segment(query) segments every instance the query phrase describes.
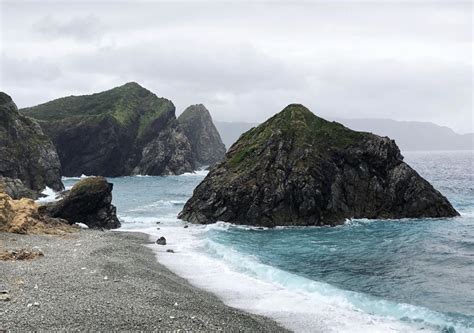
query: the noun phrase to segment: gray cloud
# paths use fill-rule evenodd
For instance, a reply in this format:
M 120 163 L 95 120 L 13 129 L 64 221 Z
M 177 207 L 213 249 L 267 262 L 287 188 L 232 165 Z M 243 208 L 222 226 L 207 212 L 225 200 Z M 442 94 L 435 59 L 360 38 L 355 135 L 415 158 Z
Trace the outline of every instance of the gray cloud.
M 95 15 L 79 16 L 61 20 L 51 15 L 47 15 L 34 23 L 32 29 L 36 32 L 41 34 L 46 38 L 69 38 L 84 42 L 90 42 L 98 40 L 101 37 L 102 33 L 100 20 Z
M 218 120 L 261 121 L 293 102 L 304 103 L 317 113 L 328 117 L 365 118 L 370 117 L 430 121 L 450 126 L 461 132 L 472 131 L 472 3 L 406 2 L 320 2 L 278 3 L 130 2 L 117 3 L 65 2 L 3 2 L 1 11 L 2 47 L 0 85 L 22 106 L 32 105 L 65 95 L 93 93 L 135 80 L 159 95 L 171 99 L 180 111 L 190 104 L 205 103 Z

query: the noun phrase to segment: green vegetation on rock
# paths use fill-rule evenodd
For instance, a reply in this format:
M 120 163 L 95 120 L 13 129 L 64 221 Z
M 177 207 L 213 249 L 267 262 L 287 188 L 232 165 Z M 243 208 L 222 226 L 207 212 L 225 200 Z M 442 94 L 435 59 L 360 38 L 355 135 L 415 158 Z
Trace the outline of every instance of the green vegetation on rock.
M 48 136 L 44 134 L 39 125 L 36 121 L 19 113 L 17 108 L 11 97 L 0 91 L 0 176 L 8 177 L 14 179 L 20 179 L 25 186 L 36 191 L 41 191 L 47 186 L 56 190 L 62 190 L 63 186 L 61 181 L 60 170 L 60 162 L 56 150 Z
M 327 121 L 322 118 L 316 116 L 304 106 L 300 104 L 290 104 L 286 108 L 257 127 L 253 128 L 242 135 L 238 141 L 238 147 L 229 151 L 229 166 L 232 168 L 248 167 L 258 162 L 259 154 L 267 141 L 284 140 L 301 149 L 307 148 L 317 152 L 318 155 L 323 156 L 328 153 L 328 148 L 335 149 L 343 149 L 364 139 L 368 138 L 368 133 L 353 131 L 336 122 Z
M 337 225 L 349 218 L 364 218 L 379 219 L 390 218 L 447 217 L 459 215 L 447 199 L 405 163 L 395 142 L 386 137 L 382 137 L 369 133 L 353 131 L 337 123 L 328 121 L 316 116 L 302 105 L 291 104 L 267 121 L 243 134 L 227 153 L 225 159 L 214 167 L 198 186 L 178 217 L 196 223 L 212 223 L 218 221 L 270 227 L 281 225 Z
M 43 129 L 53 141 L 58 151 L 62 166 L 63 175 L 70 176 L 90 175 L 119 176 L 141 173 L 147 173 L 155 175 L 172 174 L 192 171 L 194 166 L 190 156 L 190 148 L 186 138 L 180 136 L 180 129 L 175 117 L 175 108 L 171 101 L 161 98 L 134 82 L 130 82 L 122 86 L 106 91 L 90 95 L 65 97 L 33 107 L 22 109 L 22 113 L 38 120 Z M 170 138 L 177 135 L 178 140 Z
M 222 142 L 220 135 L 213 122 L 211 115 L 204 105 L 199 104 L 189 106 L 177 119 L 186 135 L 189 139 L 191 144 L 194 158 L 199 165 L 212 165 L 222 160 L 226 152 L 225 146 Z

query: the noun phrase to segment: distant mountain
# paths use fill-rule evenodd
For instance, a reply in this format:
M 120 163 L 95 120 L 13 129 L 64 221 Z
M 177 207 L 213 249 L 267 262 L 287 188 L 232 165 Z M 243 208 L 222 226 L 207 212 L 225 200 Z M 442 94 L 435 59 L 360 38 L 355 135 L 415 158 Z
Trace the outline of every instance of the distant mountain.
M 388 119 L 352 119 L 334 118 L 330 120 L 339 122 L 351 129 L 361 131 L 371 132 L 383 136 L 387 136 L 395 140 L 402 151 L 426 150 L 474 150 L 474 133 L 464 134 L 459 134 L 447 127 L 428 122 L 406 121 L 399 121 Z M 258 126 L 258 123 L 233 122 L 215 122 L 217 128 L 221 135 L 223 142 L 229 148 L 239 137 L 243 133 L 253 127 Z
M 212 165 L 221 160 L 224 156 L 226 152 L 226 148 L 222 142 L 221 138 L 213 122 L 211 115 L 204 105 L 200 104 L 189 106 L 177 119 L 180 125 L 191 144 L 194 159 L 199 166 Z
M 63 176 L 93 175 L 112 176 L 121 176 L 135 174 L 160 175 L 179 174 L 192 171 L 195 167 L 190 143 L 175 117 L 175 107 L 169 99 L 161 98 L 134 82 L 130 82 L 122 86 L 91 95 L 66 97 L 33 107 L 20 110 L 23 114 L 36 119 L 46 134 L 50 137 L 57 149 L 61 163 Z
M 459 134 L 447 127 L 428 122 L 406 121 L 399 121 L 388 119 L 333 119 L 354 130 L 371 132 L 394 139 L 402 150 L 470 150 L 474 149 L 474 133 L 464 134 Z

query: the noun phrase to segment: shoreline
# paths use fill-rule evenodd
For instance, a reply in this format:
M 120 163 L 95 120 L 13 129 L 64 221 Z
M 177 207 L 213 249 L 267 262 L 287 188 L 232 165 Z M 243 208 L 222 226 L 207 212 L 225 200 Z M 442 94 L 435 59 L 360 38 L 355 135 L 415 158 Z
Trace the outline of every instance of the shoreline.
M 259 331 L 286 332 L 289 331 L 271 319 L 227 306 L 214 294 L 195 287 L 157 261 L 156 254 L 149 246 L 149 234 L 124 231 L 98 231 L 86 229 L 66 236 L 26 235 L 0 233 L 0 247 L 4 249 L 39 248 L 45 256 L 29 261 L 0 261 L 0 289 L 8 289 L 11 300 L 0 302 L 0 330 L 120 330 L 246 331 L 250 332 Z

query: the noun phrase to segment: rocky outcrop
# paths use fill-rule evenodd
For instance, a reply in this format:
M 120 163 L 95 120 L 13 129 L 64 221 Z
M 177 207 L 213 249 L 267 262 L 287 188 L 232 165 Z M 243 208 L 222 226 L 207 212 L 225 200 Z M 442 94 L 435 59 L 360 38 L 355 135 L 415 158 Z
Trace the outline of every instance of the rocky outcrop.
M 66 221 L 50 217 L 42 214 L 39 210 L 39 206 L 31 199 L 23 198 L 19 200 L 15 200 L 5 193 L 0 192 L 0 232 L 6 232 L 24 234 L 62 234 L 74 231 L 75 229 L 70 226 Z
M 179 215 L 181 219 L 197 223 L 209 223 L 220 221 L 270 227 L 280 225 L 335 225 L 343 223 L 347 218 L 389 219 L 394 218 L 449 217 L 459 215 L 446 198 L 403 161 L 403 157 L 393 140 L 368 133 L 353 131 L 335 122 L 329 122 L 316 116 L 302 105 L 293 104 L 261 125 L 243 134 L 227 153 L 225 160 L 214 167 L 194 192 Z
M 47 186 L 57 191 L 62 190 L 63 186 L 60 174 L 61 165 L 57 154 L 55 148 L 50 140 L 43 132 L 37 122 L 30 118 L 20 114 L 16 106 L 11 97 L 0 91 L 0 176 L 16 179 L 20 179 L 25 186 L 33 190 L 38 192 L 42 190 Z
M 207 109 L 201 104 L 189 106 L 178 118 L 178 121 L 183 129 L 191 144 L 193 156 L 198 165 L 212 165 L 222 160 L 225 155 L 226 149 Z
M 9 195 L 13 199 L 28 198 L 33 199 L 37 199 L 39 196 L 37 192 L 32 190 L 24 185 L 22 181 L 18 179 L 14 179 L 7 177 L 0 177 L 0 192 L 3 192 Z
M 105 178 L 101 177 L 89 177 L 81 180 L 72 187 L 70 191 L 66 193 L 62 199 L 56 202 L 46 204 L 40 208 L 41 213 L 56 218 L 61 218 L 67 220 L 70 224 L 79 223 L 84 223 L 90 228 L 100 228 L 111 229 L 120 227 L 120 223 L 116 215 L 116 208 L 111 204 L 113 184 L 107 182 Z
M 192 157 L 191 145 L 181 129 L 175 117 L 175 108 L 171 101 L 159 97 L 137 84 L 132 82 L 113 89 L 92 95 L 64 97 L 41 105 L 20 110 L 24 114 L 37 119 L 42 128 L 50 137 L 57 149 L 62 165 L 62 174 L 66 176 L 97 175 L 114 177 L 135 174 L 164 175 L 191 172 L 195 166 Z

